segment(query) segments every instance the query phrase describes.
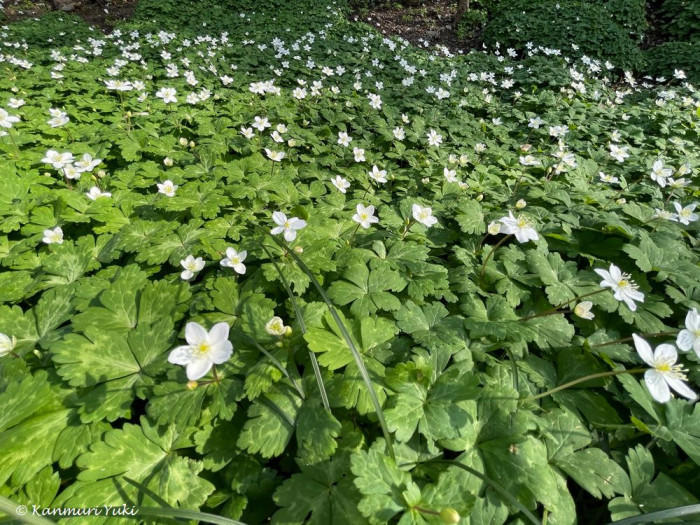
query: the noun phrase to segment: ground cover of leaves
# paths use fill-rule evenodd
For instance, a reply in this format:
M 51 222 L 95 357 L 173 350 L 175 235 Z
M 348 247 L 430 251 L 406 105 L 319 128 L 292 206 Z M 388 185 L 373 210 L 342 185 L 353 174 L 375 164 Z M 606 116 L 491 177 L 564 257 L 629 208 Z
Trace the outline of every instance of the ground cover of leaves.
M 444 50 L 424 51 L 347 19 L 345 4 L 315 1 L 271 4 L 266 10 L 253 1 L 209 4 L 141 1 L 132 20 L 106 36 L 63 13 L 0 28 L 0 443 L 0 496 L 41 509 L 131 504 L 205 511 L 245 522 L 340 524 L 381 523 L 599 523 L 697 502 L 700 471 L 700 412 L 688 399 L 698 383 L 700 276 L 697 234 L 699 96 L 680 71 L 670 79 L 636 78 L 608 64 L 533 45 L 530 54 L 500 48 L 453 58 Z M 133 517 L 70 517 L 70 523 L 134 522 Z M 595 373 L 596 378 L 553 392 L 549 391 Z M 665 402 L 669 385 L 677 396 Z

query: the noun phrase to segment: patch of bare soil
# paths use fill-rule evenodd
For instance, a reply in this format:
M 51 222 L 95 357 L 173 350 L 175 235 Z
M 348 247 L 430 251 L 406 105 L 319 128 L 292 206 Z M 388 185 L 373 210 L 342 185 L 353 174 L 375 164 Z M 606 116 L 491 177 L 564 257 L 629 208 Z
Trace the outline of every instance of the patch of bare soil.
M 119 21 L 130 18 L 134 10 L 138 0 L 3 0 L 4 7 L 3 12 L 6 19 L 10 22 L 32 17 L 37 17 L 49 11 L 60 11 L 73 13 L 83 18 L 86 22 L 107 32 Z
M 418 47 L 430 47 L 436 45 L 441 45 L 447 47 L 453 52 L 465 52 L 477 45 L 479 40 L 477 35 L 467 39 L 458 38 L 455 26 L 455 19 L 457 11 L 457 2 L 453 0 L 423 0 L 419 6 L 391 5 L 370 9 L 362 9 L 354 12 L 351 18 L 368 23 L 387 36 L 400 36 Z

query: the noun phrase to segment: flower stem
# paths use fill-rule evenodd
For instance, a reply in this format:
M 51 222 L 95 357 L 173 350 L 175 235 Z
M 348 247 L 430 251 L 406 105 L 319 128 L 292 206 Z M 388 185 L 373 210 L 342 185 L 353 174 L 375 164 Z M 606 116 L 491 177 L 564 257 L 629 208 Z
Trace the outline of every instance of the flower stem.
M 412 508 L 417 511 L 423 514 L 436 515 L 440 515 L 440 513 L 436 511 L 428 509 L 423 508 L 418 506 L 413 506 Z
M 401 240 L 403 240 L 407 234 L 410 227 L 412 223 L 412 220 L 408 219 L 410 220 L 407 222 L 405 227 L 401 235 Z
M 547 311 L 520 318 L 519 321 L 526 321 L 534 318 L 557 314 L 558 313 L 562 313 L 559 309 L 571 303 L 579 300 L 583 298 L 588 297 L 607 290 L 604 288 L 592 292 L 579 296 L 578 296 Z
M 482 265 L 479 275 L 479 282 L 481 282 L 483 278 L 485 270 L 486 265 L 493 255 L 497 248 L 501 246 L 504 242 L 512 236 L 512 234 L 508 234 L 502 238 L 499 242 L 494 245 L 491 250 L 488 254 Z
M 644 372 L 647 369 L 639 368 L 627 370 L 627 369 L 602 372 L 588 375 L 568 382 L 536 395 L 521 399 L 521 402 L 533 401 L 547 396 L 587 381 L 604 377 L 609 377 L 627 373 L 630 374 L 636 374 Z
M 596 344 L 594 345 L 590 345 L 590 348 L 597 348 L 630 341 L 634 339 L 630 336 L 631 337 L 627 337 L 621 338 L 603 343 Z M 670 332 L 661 332 L 646 334 L 642 334 L 641 337 L 648 338 L 658 337 L 671 336 L 678 334 L 675 330 Z

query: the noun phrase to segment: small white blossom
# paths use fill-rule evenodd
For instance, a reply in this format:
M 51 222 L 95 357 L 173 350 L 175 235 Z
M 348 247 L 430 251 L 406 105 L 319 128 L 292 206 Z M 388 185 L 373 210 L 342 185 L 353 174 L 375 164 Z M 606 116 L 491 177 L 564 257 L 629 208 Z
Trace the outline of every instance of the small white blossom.
M 579 317 L 588 320 L 592 320 L 595 316 L 591 311 L 593 304 L 591 301 L 584 301 L 577 304 L 574 308 L 574 314 Z
M 243 263 L 247 256 L 247 251 L 244 250 L 240 252 L 231 247 L 226 249 L 226 257 L 220 261 L 220 265 L 224 267 L 228 267 L 233 268 L 235 272 L 242 275 L 246 273 L 246 267 Z
M 507 235 L 514 235 L 518 241 L 518 242 L 523 243 L 533 240 L 535 241 L 539 239 L 538 233 L 534 228 L 529 220 L 525 216 L 514 217 L 512 212 L 510 210 L 508 215 L 498 220 L 502 223 L 501 232 Z
M 358 203 L 356 207 L 356 214 L 351 218 L 356 222 L 365 229 L 369 228 L 372 224 L 377 223 L 379 219 L 374 215 L 375 207 L 371 205 L 366 207 L 362 204 Z
M 178 186 L 174 184 L 171 180 L 167 180 L 162 183 L 157 183 L 158 193 L 164 194 L 168 197 L 174 197 Z
M 630 279 L 630 275 L 621 272 L 620 268 L 613 264 L 611 264 L 608 271 L 601 269 L 593 269 L 603 280 L 599 286 L 611 288 L 614 293 L 614 298 L 619 301 L 623 301 L 631 311 L 636 311 L 636 307 L 635 301 L 644 302 L 644 294 L 638 290 L 638 286 Z
M 184 259 L 180 261 L 181 266 L 185 269 L 180 274 L 181 279 L 187 281 L 193 278 L 195 274 L 202 270 L 205 266 L 205 261 L 200 257 L 194 258 L 194 256 L 190 254 Z
M 58 226 L 53 229 L 47 229 L 43 231 L 43 237 L 42 241 L 46 244 L 62 244 L 64 239 L 63 236 L 63 232 L 61 227 Z
M 330 180 L 334 186 L 342 193 L 345 194 L 347 189 L 351 186 L 348 180 L 339 175 Z
M 185 337 L 188 344 L 177 347 L 170 352 L 167 360 L 171 363 L 186 366 L 186 373 L 188 380 L 195 381 L 206 375 L 211 369 L 214 364 L 222 364 L 230 358 L 233 351 L 233 345 L 228 339 L 229 325 L 224 322 L 215 324 L 208 333 L 205 328 L 195 322 L 188 322 L 185 329 Z
M 660 403 L 667 403 L 672 398 L 671 389 L 692 401 L 696 400 L 697 396 L 684 382 L 687 378 L 681 365 L 676 365 L 678 355 L 675 347 L 670 344 L 661 344 L 652 352 L 651 346 L 642 338 L 636 334 L 632 334 L 636 350 L 641 358 L 650 368 L 644 373 L 644 381 L 652 397 Z
M 435 225 L 438 221 L 432 214 L 432 208 L 428 207 L 423 207 L 416 203 L 412 204 L 412 215 L 415 220 L 420 223 L 428 227 Z
M 297 231 L 303 229 L 307 224 L 305 220 L 294 217 L 288 219 L 284 213 L 277 211 L 272 214 L 273 221 L 278 225 L 271 230 L 271 235 L 276 235 L 283 233 L 286 241 L 291 242 L 296 239 Z

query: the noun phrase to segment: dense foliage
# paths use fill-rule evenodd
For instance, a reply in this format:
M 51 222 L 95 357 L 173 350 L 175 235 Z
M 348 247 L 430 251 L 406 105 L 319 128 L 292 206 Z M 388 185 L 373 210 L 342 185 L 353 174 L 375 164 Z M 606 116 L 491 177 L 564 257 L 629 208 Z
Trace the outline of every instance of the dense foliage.
M 618 65 L 543 45 L 521 53 L 502 45 L 456 58 L 444 50 L 422 51 L 345 19 L 345 5 L 316 1 L 178 2 L 142 0 L 135 20 L 106 36 L 65 15 L 0 28 L 0 156 L 0 496 L 41 509 L 131 504 L 205 511 L 250 523 L 300 524 L 459 523 L 599 523 L 695 502 L 700 496 L 700 411 L 689 401 L 700 377 L 700 271 L 696 214 L 700 97 L 681 71 L 660 83 L 624 72 L 626 54 Z M 112 523 L 134 521 L 131 517 L 102 517 Z M 70 523 L 97 523 L 94 518 L 70 518 Z

